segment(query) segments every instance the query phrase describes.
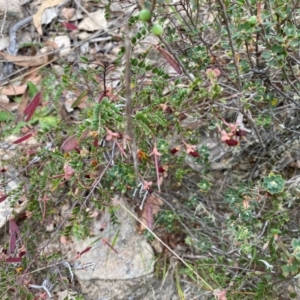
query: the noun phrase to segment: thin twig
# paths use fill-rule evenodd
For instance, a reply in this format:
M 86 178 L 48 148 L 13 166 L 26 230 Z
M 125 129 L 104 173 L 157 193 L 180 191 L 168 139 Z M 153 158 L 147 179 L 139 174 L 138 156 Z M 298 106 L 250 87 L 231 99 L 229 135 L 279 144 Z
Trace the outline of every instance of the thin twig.
M 295 92 L 298 96 L 299 98 L 300 96 L 300 94 L 297 87 L 296 87 L 290 79 L 290 78 L 286 72 L 283 66 L 282 70 L 284 75 L 285 75 L 286 79 L 288 82 L 292 87 Z M 294 74 L 293 70 L 291 69 L 293 73 Z M 296 78 L 298 77 L 296 76 L 295 76 Z
M 244 112 L 243 111 L 243 115 L 245 115 L 250 122 L 253 127 L 260 144 L 261 144 L 261 145 L 263 149 L 265 148 L 265 144 L 263 142 L 257 127 L 254 120 L 253 119 L 250 110 L 248 113 Z
M 131 60 L 130 62 L 131 56 L 131 43 L 129 35 L 129 29 L 128 24 L 126 28 L 125 47 L 126 51 L 125 55 L 126 59 L 125 72 L 125 82 L 126 104 L 126 117 L 127 121 L 126 132 L 130 139 L 131 152 L 133 160 L 136 179 L 137 184 L 138 186 L 139 180 L 138 163 L 136 142 L 133 128 L 132 111 L 131 87 Z M 124 146 L 126 143 L 126 136 L 124 136 Z
M 240 77 L 238 62 L 237 62 L 235 49 L 234 48 L 233 41 L 230 28 L 229 19 L 227 13 L 226 8 L 223 2 L 223 0 L 218 0 L 218 2 L 222 9 L 226 28 L 228 34 L 230 47 L 231 47 L 232 54 L 236 72 L 237 79 L 237 86 L 239 91 L 243 90 L 242 89 L 242 85 Z
M 298 108 L 300 108 L 300 104 L 283 92 L 276 86 L 272 83 L 270 79 L 268 77 L 268 83 L 280 94 L 288 100 L 295 104 Z

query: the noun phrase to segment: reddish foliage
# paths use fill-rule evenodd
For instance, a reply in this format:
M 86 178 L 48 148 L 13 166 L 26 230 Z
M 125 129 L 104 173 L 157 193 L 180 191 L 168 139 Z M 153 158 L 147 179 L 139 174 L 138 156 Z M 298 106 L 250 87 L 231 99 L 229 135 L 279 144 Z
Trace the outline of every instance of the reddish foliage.
M 24 213 L 20 215 L 19 220 L 23 220 L 27 218 L 27 217 L 26 213 Z
M 30 120 L 34 113 L 37 107 L 40 103 L 41 99 L 41 92 L 38 92 L 34 97 L 32 101 L 30 103 L 25 109 L 24 111 L 24 115 L 28 115 L 27 116 L 25 120 L 27 123 Z
M 152 187 L 148 187 L 147 190 L 149 194 L 152 194 L 153 192 L 153 188 Z
M 165 110 L 165 112 L 169 114 L 173 113 L 173 109 L 172 108 L 168 106 Z
M 30 133 L 20 138 L 13 142 L 13 144 L 18 144 L 28 139 L 33 136 L 33 133 Z
M 232 139 L 229 139 L 224 142 L 229 146 L 236 146 L 240 143 L 236 140 Z
M 238 136 L 241 137 L 246 136 L 247 132 L 241 129 L 237 129 L 235 133 L 237 137 Z
M 102 239 L 102 242 L 108 246 L 110 248 L 117 254 L 119 254 L 119 253 L 106 239 Z
M 66 28 L 70 30 L 77 30 L 78 29 L 77 26 L 71 23 L 65 22 L 63 22 L 62 25 Z
M 80 252 L 79 254 L 80 256 L 84 254 L 85 253 L 89 252 L 92 248 L 93 247 L 87 247 L 87 248 Z
M 100 94 L 98 102 L 99 104 L 103 99 L 103 98 L 107 96 L 107 92 L 105 91 L 104 91 Z
M 7 258 L 6 261 L 6 262 L 11 263 L 18 263 L 22 262 L 22 258 L 20 257 L 9 257 L 11 258 Z
M 27 150 L 27 154 L 31 155 L 35 155 L 37 152 L 36 150 Z
M 3 195 L 5 196 L 0 197 L 0 203 L 4 201 L 5 201 L 8 196 L 7 195 Z
M 196 158 L 200 157 L 200 154 L 196 151 L 190 151 L 189 154 L 194 157 L 198 157 Z
M 26 253 L 27 252 L 23 251 L 19 253 L 19 257 L 23 257 Z
M 158 169 L 159 173 L 161 173 L 165 172 L 165 169 L 162 167 L 160 165 Z
M 78 154 L 82 153 L 79 151 L 81 151 L 79 147 L 76 147 L 75 150 Z
M 180 149 L 174 148 L 170 150 L 171 154 L 176 154 L 179 150 Z
M 75 149 L 79 146 L 79 143 L 75 135 L 74 135 L 70 137 L 66 140 L 64 142 L 61 147 L 61 149 L 65 151 L 66 152 L 68 152 Z
M 184 144 L 186 148 L 186 153 L 190 154 L 192 156 L 197 158 L 201 156 L 200 155 L 196 149 L 196 146 L 194 145 L 187 144 L 186 142 L 182 141 Z
M 16 247 L 16 243 L 17 237 L 20 237 L 20 232 L 18 227 L 16 223 L 12 218 L 9 223 L 10 231 L 10 240 L 9 247 L 10 253 L 12 253 L 14 252 Z
M 218 126 L 219 131 L 221 134 L 221 141 L 225 142 L 226 144 L 230 146 L 234 146 L 238 145 L 238 141 L 237 141 L 231 138 L 234 136 L 242 138 L 247 135 L 247 133 L 244 129 L 240 129 L 239 126 L 239 122 L 233 123 L 228 123 L 223 119 L 222 118 L 223 123 L 229 128 L 229 132 L 228 132 L 225 130 L 220 130 L 222 129 Z

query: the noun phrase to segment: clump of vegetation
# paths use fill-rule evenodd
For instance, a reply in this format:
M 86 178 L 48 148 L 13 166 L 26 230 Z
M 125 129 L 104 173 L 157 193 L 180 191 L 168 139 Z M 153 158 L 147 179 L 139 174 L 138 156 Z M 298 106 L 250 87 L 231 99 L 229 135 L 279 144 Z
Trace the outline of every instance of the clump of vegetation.
M 146 3 L 147 10 L 129 19 L 128 24 L 132 34 L 130 44 L 121 48 L 116 61 L 98 63 L 97 68 L 91 66 L 87 57 L 82 57 L 80 67 L 63 62 L 63 75 L 46 72 L 41 87 L 31 86 L 32 101 L 24 111 L 25 120 L 12 127 L 12 114 L 5 112 L 0 113 L 1 125 L 5 134 L 20 133 L 22 128 L 30 128 L 30 132 L 14 142 L 18 145 L 33 136 L 43 147 L 33 154 L 40 159 L 33 163 L 32 148 L 17 157 L 29 182 L 28 189 L 23 185 L 19 190 L 2 195 L 1 202 L 8 196 L 15 198 L 14 206 L 23 195 L 29 200 L 26 213 L 18 226 L 14 219 L 10 221 L 10 240 L 2 249 L 6 259 L 0 262 L 2 270 L 0 292 L 32 296 L 23 280 L 28 272 L 60 260 L 57 256 L 42 257 L 37 249 L 39 233 L 45 230 L 46 221 L 57 225 L 56 235 L 64 239 L 71 236 L 82 239 L 89 235 L 89 227 L 92 217 L 88 212 L 91 207 L 101 210 L 109 206 L 114 217 L 114 208 L 111 200 L 116 193 L 140 199 L 139 210 L 144 225 L 140 229 L 151 241 L 155 232 L 164 242 L 166 251 L 158 251 L 159 262 L 176 254 L 184 260 L 178 272 L 179 277 L 187 275 L 194 284 L 211 291 L 211 298 L 224 299 L 291 299 L 296 297 L 300 266 L 299 213 L 297 208 L 299 173 L 299 97 L 299 10 L 296 5 L 278 0 L 264 4 L 260 1 L 237 1 L 233 3 L 218 0 L 214 2 L 181 1 L 171 6 L 160 2 Z M 73 121 L 59 106 L 64 91 L 80 90 L 72 108 L 76 111 Z M 60 206 L 67 198 L 72 199 L 71 214 L 54 221 Z M 22 274 L 18 292 L 8 290 Z M 151 44 L 143 39 L 151 34 L 156 35 L 157 43 Z M 117 88 L 112 88 L 112 78 L 117 76 L 122 84 Z M 131 70 L 130 77 L 123 68 L 124 59 Z M 184 297 L 178 280 L 177 286 L 182 298 Z M 217 142 L 218 148 L 211 147 L 211 142 Z M 135 24 L 139 24 L 138 31 L 134 33 Z M 22 251 L 21 245 L 26 245 L 26 250 Z

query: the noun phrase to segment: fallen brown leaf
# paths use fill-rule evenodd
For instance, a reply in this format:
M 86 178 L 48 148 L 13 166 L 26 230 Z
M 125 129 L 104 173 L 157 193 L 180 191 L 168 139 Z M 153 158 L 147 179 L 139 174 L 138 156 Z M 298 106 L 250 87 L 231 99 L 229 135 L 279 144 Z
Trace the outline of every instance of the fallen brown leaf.
M 171 54 L 167 51 L 158 46 L 156 48 L 167 61 L 173 68 L 178 74 L 182 74 L 182 72 L 181 68 L 179 64 Z
M 49 54 L 45 54 L 36 56 L 20 56 L 22 55 L 17 56 L 13 56 L 11 55 L 0 51 L 0 55 L 4 57 L 7 61 L 12 63 L 18 66 L 29 67 L 39 66 L 45 64 L 51 59 Z
M 38 33 L 41 35 L 43 34 L 42 29 L 42 17 L 44 10 L 48 8 L 53 7 L 60 4 L 64 2 L 66 0 L 45 0 L 39 8 L 37 12 L 33 17 L 33 24 L 35 27 Z
M 61 15 L 64 19 L 68 20 L 72 19 L 75 15 L 76 14 L 76 10 L 73 8 L 63 8 L 61 11 Z
M 10 96 L 14 96 L 24 94 L 27 88 L 27 84 L 23 84 L 19 86 L 15 86 L 11 85 L 6 87 L 0 88 L 0 93 L 4 95 Z M 32 80 L 28 80 L 37 85 L 40 81 L 41 80 L 41 76 L 37 76 L 33 78 L 30 79 Z
M 157 215 L 159 211 L 160 211 L 163 204 L 164 204 L 163 201 L 154 195 L 153 194 L 149 194 L 146 201 L 145 206 L 144 204 L 141 217 L 141 221 L 145 224 L 151 229 L 152 229 L 153 225 L 153 216 Z M 140 231 L 144 231 L 146 228 L 142 223 L 140 226 Z
M 65 151 L 66 152 L 68 152 L 74 149 L 79 146 L 79 143 L 77 139 L 76 135 L 74 135 L 70 137 L 64 141 L 61 147 L 61 149 Z

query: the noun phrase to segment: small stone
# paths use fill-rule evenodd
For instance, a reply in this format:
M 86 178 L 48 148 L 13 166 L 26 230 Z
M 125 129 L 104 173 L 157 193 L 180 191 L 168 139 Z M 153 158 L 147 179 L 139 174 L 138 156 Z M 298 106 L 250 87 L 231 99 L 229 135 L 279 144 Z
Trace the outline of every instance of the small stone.
M 74 98 L 69 98 L 65 101 L 64 106 L 65 108 L 68 113 L 70 113 L 74 111 L 74 108 L 73 110 L 72 106 L 76 99 Z
M 120 5 L 120 4 L 115 2 L 111 4 L 110 7 L 111 12 L 119 12 L 124 13 L 123 10 L 123 9 Z
M 9 103 L 10 102 L 8 96 L 4 95 L 0 95 L 0 103 Z
M 71 42 L 69 37 L 65 35 L 63 36 L 58 36 L 54 37 L 53 41 L 57 44 L 58 48 L 62 49 L 59 52 L 61 56 L 65 56 L 69 54 L 71 50 Z
M 1 38 L 0 41 L 0 51 L 1 51 L 8 47 L 9 45 L 10 39 L 7 35 L 7 37 Z
M 82 30 L 91 31 L 102 30 L 106 30 L 107 26 L 107 22 L 105 17 L 105 13 L 104 10 L 97 10 L 97 11 L 90 13 L 90 16 L 85 18 L 84 20 L 79 23 L 78 28 L 78 29 Z

